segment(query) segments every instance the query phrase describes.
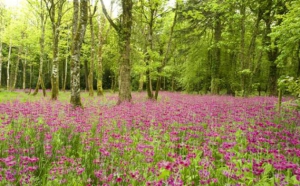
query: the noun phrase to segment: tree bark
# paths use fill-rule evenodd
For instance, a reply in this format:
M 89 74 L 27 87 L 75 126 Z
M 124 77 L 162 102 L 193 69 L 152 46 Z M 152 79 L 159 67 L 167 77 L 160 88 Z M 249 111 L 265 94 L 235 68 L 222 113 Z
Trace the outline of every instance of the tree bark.
M 26 88 L 26 72 L 27 58 L 26 60 L 27 54 L 27 50 L 25 50 L 25 58 L 23 62 L 23 88 L 24 92 Z
M 30 68 L 30 75 L 29 86 L 29 90 L 28 94 L 31 94 L 32 84 L 32 70 L 33 66 L 31 61 Z
M 36 95 L 38 92 L 40 87 L 42 87 L 43 93 L 44 98 L 46 95 L 46 91 L 43 79 L 43 67 L 44 59 L 45 37 L 45 26 L 47 18 L 46 17 L 43 11 L 41 10 L 42 12 L 38 13 L 40 14 L 41 24 L 41 34 L 39 43 L 40 45 L 40 61 L 39 72 L 37 84 L 34 92 L 33 95 Z M 43 4 L 41 0 L 40 4 L 40 8 L 43 9 Z
M 245 59 L 245 36 L 246 30 L 245 26 L 246 14 L 245 16 L 246 11 L 246 7 L 244 3 L 242 1 L 240 10 L 241 12 L 241 19 L 240 23 L 241 29 L 241 41 L 240 50 L 240 54 L 241 70 L 244 70 L 248 68 L 248 66 Z M 247 82 L 247 75 L 242 73 L 241 76 L 241 81 L 243 92 L 243 93 L 244 98 L 247 94 L 247 90 L 246 86 Z
M 104 94 L 103 91 L 103 84 L 102 80 L 103 76 L 103 64 L 102 66 L 103 60 L 103 48 L 105 39 L 104 34 L 105 30 L 105 19 L 104 17 L 100 15 L 99 22 L 99 28 L 98 39 L 99 37 L 98 46 L 98 61 L 97 78 L 97 94 L 98 96 L 102 96 Z M 113 86 L 113 77 L 112 79 L 112 88 Z M 108 33 L 108 32 L 110 28 L 109 28 L 106 33 Z
M 48 11 L 51 22 L 52 28 L 52 44 L 53 42 L 52 51 L 52 61 L 51 84 L 51 99 L 53 100 L 57 100 L 59 91 L 59 68 L 58 49 L 60 30 L 61 22 L 63 14 L 63 7 L 66 1 L 67 0 L 59 0 L 55 3 L 54 0 L 44 0 L 46 6 Z
M 142 73 L 140 73 L 139 85 L 138 92 L 142 92 L 143 90 L 144 78 L 144 74 Z
M 88 16 L 88 5 L 87 0 L 81 0 L 80 5 L 80 19 L 78 22 L 78 13 L 77 14 L 74 12 L 78 12 L 78 4 L 78 0 L 74 0 L 73 3 L 74 7 L 73 22 L 73 26 L 77 28 L 76 32 L 74 33 L 73 38 L 71 56 L 71 66 L 70 64 L 71 72 L 71 98 L 70 102 L 73 106 L 74 107 L 82 106 L 80 95 L 80 56 L 82 44 L 85 35 Z
M 65 61 L 65 67 L 64 65 L 65 69 L 63 83 L 63 87 L 62 88 L 65 93 L 66 89 L 67 79 L 68 65 L 68 56 L 66 56 Z
M 221 49 L 219 45 L 219 44 L 221 40 L 222 29 L 221 24 L 221 19 L 219 14 L 217 13 L 215 17 L 214 32 L 214 45 L 213 49 L 214 53 L 212 62 L 211 81 L 211 94 L 218 94 L 219 92 L 219 69 L 221 62 Z
M 89 72 L 88 65 L 88 61 L 86 58 L 84 61 L 85 78 L 85 90 L 88 91 L 89 91 L 89 78 L 88 80 Z
M 265 32 L 265 44 L 268 49 L 267 52 L 268 60 L 270 65 L 269 68 L 269 81 L 268 92 L 270 96 L 276 96 L 277 94 L 277 78 L 278 80 L 277 73 L 277 66 L 275 62 L 277 58 L 278 54 L 278 49 L 277 47 L 273 48 L 271 47 L 272 43 L 272 40 L 270 35 L 269 35 L 272 31 L 271 27 L 272 23 L 271 6 L 272 8 L 272 0 L 269 0 L 267 1 L 268 5 L 266 11 L 265 9 L 264 20 L 266 25 Z
M 125 101 L 131 101 L 132 98 L 131 93 L 131 77 L 130 72 L 131 74 L 130 52 L 131 48 L 130 47 L 131 29 L 132 25 L 132 8 L 133 4 L 132 0 L 122 0 L 122 24 L 121 26 L 117 26 L 110 17 L 107 12 L 104 5 L 103 0 L 101 0 L 103 11 L 106 17 L 110 23 L 112 27 L 116 30 L 119 36 L 119 42 L 121 58 L 120 69 L 120 85 L 119 96 L 117 104 L 119 104 Z
M 261 10 L 258 10 L 257 17 L 254 30 L 252 34 L 251 40 L 250 43 L 247 54 L 248 63 L 250 64 L 250 69 L 252 70 L 252 74 L 250 78 L 250 86 L 252 85 L 253 79 L 254 75 L 255 77 L 256 69 L 254 65 L 253 66 L 255 59 L 256 55 L 255 51 L 256 45 L 256 39 L 259 33 L 259 28 L 260 22 L 262 18 L 262 14 L 263 15 Z M 249 95 L 252 91 L 251 87 L 249 87 Z M 260 60 L 257 62 L 260 63 Z
M 10 90 L 10 65 L 11 51 L 12 47 L 11 38 L 10 40 L 9 50 L 8 57 L 7 72 L 7 90 Z
M 15 89 L 17 80 L 19 68 L 19 65 L 21 58 L 22 47 L 20 45 L 18 52 L 18 58 L 16 62 L 14 77 L 11 89 L 13 92 Z
M 167 47 L 162 63 L 162 67 L 158 69 L 159 74 L 160 73 L 162 69 L 163 68 L 165 67 L 168 57 L 171 47 L 173 34 L 174 30 L 176 24 L 177 16 L 178 3 L 176 3 L 176 8 L 174 17 L 170 32 L 169 41 L 168 39 Z M 159 76 L 157 80 L 155 96 L 156 101 L 158 98 L 158 94 L 161 87 L 161 82 L 162 76 Z M 163 51 L 162 52 L 163 54 Z
M 298 66 L 297 73 L 297 77 L 300 78 L 300 40 L 298 43 L 298 48 L 297 53 L 296 56 L 297 54 Z
M 92 12 L 91 7 L 90 5 L 89 12 L 90 12 L 89 19 L 90 28 L 91 38 L 91 52 L 90 71 L 88 77 L 89 92 L 89 96 L 94 96 L 93 82 L 94 78 L 94 70 L 95 52 L 95 44 L 94 39 L 95 41 L 94 32 L 93 18 L 96 12 L 97 8 L 97 3 L 96 1 L 94 8 Z
M 151 57 L 149 53 L 148 48 L 149 46 L 151 53 L 153 49 L 153 33 L 154 17 L 157 10 L 157 6 L 153 5 L 149 0 L 148 4 L 149 3 L 151 7 L 150 8 L 150 19 L 148 24 L 149 28 L 148 37 L 147 36 L 146 54 L 146 58 L 145 56 L 146 64 L 146 69 L 147 67 L 146 74 L 146 79 L 147 87 L 146 85 L 148 97 L 149 99 L 153 99 L 154 96 L 153 93 L 151 81 L 150 69 L 150 65 Z
M 2 61 L 3 63 L 2 58 L 2 42 L 0 38 L 0 89 L 2 86 Z

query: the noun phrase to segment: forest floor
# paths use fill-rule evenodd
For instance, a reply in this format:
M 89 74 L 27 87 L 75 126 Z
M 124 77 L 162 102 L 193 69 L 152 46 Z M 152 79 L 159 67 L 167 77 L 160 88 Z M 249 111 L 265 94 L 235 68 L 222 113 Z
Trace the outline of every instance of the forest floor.
M 258 97 L 242 98 L 226 96 L 191 95 L 180 93 L 161 92 L 158 101 L 148 100 L 145 92 L 133 94 L 132 102 L 116 106 L 118 94 L 107 93 L 102 97 L 89 97 L 87 92 L 82 93 L 82 100 L 84 108 L 73 109 L 69 103 L 70 94 L 61 92 L 57 101 L 51 101 L 49 97 L 43 97 L 41 92 L 36 96 L 31 96 L 20 91 L 14 92 L 7 92 L 1 91 L 0 99 L 0 185 L 94 185 L 221 185 L 300 185 L 300 112 L 284 107 L 279 114 L 276 108 L 278 98 L 272 97 Z

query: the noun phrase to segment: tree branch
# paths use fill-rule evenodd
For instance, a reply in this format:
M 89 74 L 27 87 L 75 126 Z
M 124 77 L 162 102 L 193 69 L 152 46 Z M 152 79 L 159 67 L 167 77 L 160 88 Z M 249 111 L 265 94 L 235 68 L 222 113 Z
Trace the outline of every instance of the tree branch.
M 103 12 L 105 16 L 110 23 L 113 28 L 118 32 L 119 32 L 120 28 L 116 25 L 108 14 L 104 4 L 103 1 L 104 0 L 100 0 L 102 7 Z

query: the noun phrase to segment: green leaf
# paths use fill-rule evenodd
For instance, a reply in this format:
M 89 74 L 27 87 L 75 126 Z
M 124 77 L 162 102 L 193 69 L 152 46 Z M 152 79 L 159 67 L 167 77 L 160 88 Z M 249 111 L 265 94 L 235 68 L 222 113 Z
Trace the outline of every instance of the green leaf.
M 160 169 L 161 173 L 158 178 L 160 179 L 164 179 L 164 180 L 168 178 L 170 175 L 170 171 L 166 169 L 161 169 L 161 171 Z

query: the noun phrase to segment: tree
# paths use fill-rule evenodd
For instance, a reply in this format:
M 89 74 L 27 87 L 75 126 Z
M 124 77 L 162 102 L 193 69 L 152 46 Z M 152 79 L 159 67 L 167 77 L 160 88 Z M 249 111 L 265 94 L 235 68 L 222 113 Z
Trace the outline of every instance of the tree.
M 39 57 L 40 55 L 39 72 L 38 79 L 35 90 L 33 94 L 34 95 L 36 95 L 38 92 L 40 87 L 42 87 L 43 92 L 43 96 L 46 96 L 46 89 L 44 84 L 43 75 L 43 69 L 45 50 L 45 29 L 47 20 L 47 16 L 45 10 L 43 0 L 40 0 L 40 2 L 31 2 L 30 0 L 27 0 L 28 2 L 35 11 L 35 13 L 39 16 L 40 26 L 40 30 L 41 32 L 39 41 L 40 51 Z M 34 3 L 38 4 L 39 3 L 39 5 L 35 5 Z
M 70 64 L 71 72 L 71 99 L 70 101 L 74 108 L 75 107 L 82 106 L 81 102 L 80 93 L 80 56 L 82 44 L 85 35 L 87 22 L 88 18 L 88 8 L 87 1 L 89 0 L 81 0 L 80 3 L 80 17 L 78 17 L 78 11 L 79 5 L 78 0 L 74 0 L 73 3 L 73 10 L 74 8 L 73 17 L 73 36 L 72 40 L 71 61 L 71 66 Z
M 103 80 L 102 82 L 103 74 L 103 51 L 104 43 L 106 39 L 105 34 L 105 17 L 100 14 L 99 16 L 99 20 L 98 22 L 99 26 L 98 37 L 98 61 L 97 78 L 97 94 L 98 96 L 102 96 L 103 94 Z M 106 33 L 108 34 L 108 32 L 110 29 L 110 27 Z
M 121 25 L 118 25 L 114 23 L 114 22 L 108 14 L 104 5 L 103 0 L 100 0 L 102 5 L 103 12 L 111 25 L 117 32 L 119 37 L 119 42 L 121 59 L 120 64 L 120 86 L 118 103 L 116 104 L 119 104 L 125 101 L 131 101 L 132 98 L 131 93 L 131 76 L 130 71 L 131 73 L 130 51 L 131 47 L 130 46 L 131 31 L 132 23 L 132 8 L 133 4 L 132 0 L 122 0 L 122 20 Z
M 96 53 L 95 46 L 95 41 L 94 29 L 93 18 L 95 14 L 97 9 L 97 5 L 98 1 L 96 1 L 93 10 L 92 9 L 90 5 L 89 8 L 89 22 L 90 26 L 91 42 L 91 52 L 90 67 L 90 71 L 88 77 L 89 91 L 89 95 L 92 96 L 94 95 L 93 84 L 94 75 L 93 77 L 94 72 L 94 68 L 95 54 Z
M 61 21 L 64 14 L 63 9 L 64 5 L 66 2 L 66 0 L 56 0 L 58 1 L 52 0 L 44 0 L 48 13 L 51 22 L 52 30 L 52 60 L 53 60 L 52 64 L 51 81 L 51 99 L 53 100 L 57 100 L 59 89 L 59 83 L 58 79 L 59 71 L 58 48 L 60 32 Z
M 4 12 L 4 8 L 2 4 L 0 4 L 0 26 L 1 24 L 0 29 L 0 89 L 2 86 L 2 65 L 3 61 L 2 46 L 3 46 L 2 43 L 2 38 L 3 26 L 1 25 L 4 25 L 3 17 L 4 15 L 3 16 Z

